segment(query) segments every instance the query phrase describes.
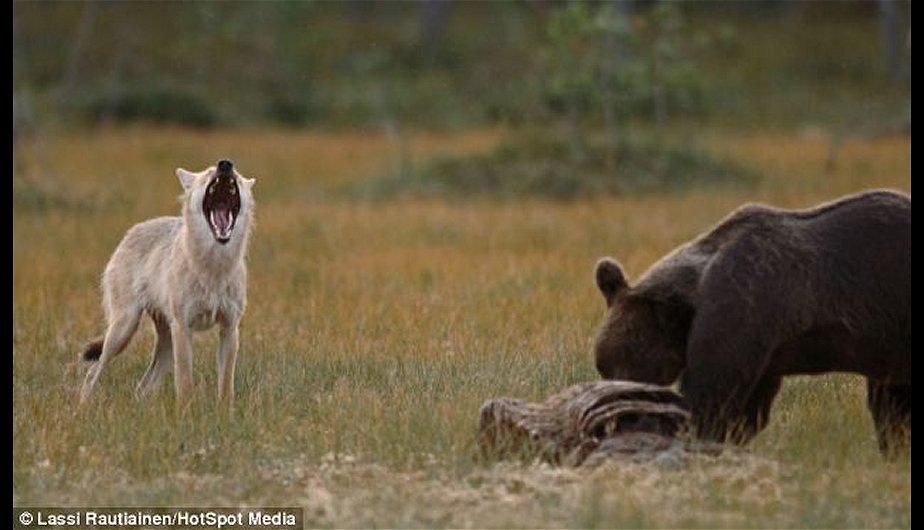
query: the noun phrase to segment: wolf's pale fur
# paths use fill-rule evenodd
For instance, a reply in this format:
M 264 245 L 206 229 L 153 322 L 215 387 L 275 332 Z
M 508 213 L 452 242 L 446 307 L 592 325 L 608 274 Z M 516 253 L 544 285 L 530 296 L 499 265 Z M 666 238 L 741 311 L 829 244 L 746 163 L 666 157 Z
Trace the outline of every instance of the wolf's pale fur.
M 135 390 L 142 398 L 156 388 L 164 374 L 173 370 L 178 401 L 182 404 L 188 401 L 192 391 L 192 332 L 209 329 L 217 324 L 220 328 L 220 341 L 218 349 L 218 398 L 231 406 L 233 399 L 234 370 L 238 346 L 238 325 L 246 304 L 246 275 L 245 256 L 252 222 L 253 202 L 251 190 L 254 180 L 245 178 L 232 169 L 240 197 L 240 209 L 229 241 L 223 245 L 217 241 L 203 213 L 203 198 L 217 168 L 211 167 L 196 173 L 177 168 L 176 174 L 184 188 L 181 216 L 156 218 L 137 224 L 128 231 L 110 259 L 102 278 L 103 305 L 108 325 L 104 338 L 84 354 L 87 359 L 100 355 L 88 372 L 80 394 L 81 404 L 88 399 L 107 365 L 127 344 L 137 328 L 143 312 L 152 318 L 158 336 L 150 366 Z

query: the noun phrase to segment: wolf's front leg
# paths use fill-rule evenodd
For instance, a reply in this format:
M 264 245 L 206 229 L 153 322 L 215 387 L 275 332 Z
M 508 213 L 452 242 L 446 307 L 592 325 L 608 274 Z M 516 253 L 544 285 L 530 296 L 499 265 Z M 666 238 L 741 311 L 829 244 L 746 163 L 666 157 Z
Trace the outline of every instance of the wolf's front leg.
M 174 365 L 174 379 L 177 396 L 177 406 L 182 409 L 188 404 L 193 392 L 193 352 L 191 336 L 191 331 L 188 325 L 180 319 L 175 318 L 171 324 L 171 336 L 173 345 Z
M 234 379 L 236 360 L 239 344 L 238 318 L 222 318 L 220 322 L 219 343 L 217 354 L 218 386 L 218 398 L 221 406 L 225 407 L 229 410 L 233 409 L 234 393 Z

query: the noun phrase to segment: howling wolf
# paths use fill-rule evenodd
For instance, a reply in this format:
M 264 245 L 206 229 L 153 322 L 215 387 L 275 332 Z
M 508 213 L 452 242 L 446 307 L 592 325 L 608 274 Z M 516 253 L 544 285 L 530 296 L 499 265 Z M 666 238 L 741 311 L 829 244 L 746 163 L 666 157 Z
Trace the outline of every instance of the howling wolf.
M 242 177 L 228 160 L 221 160 L 215 166 L 196 173 L 177 168 L 176 174 L 183 188 L 181 216 L 155 218 L 136 225 L 128 231 L 110 259 L 102 277 L 103 305 L 108 326 L 104 336 L 89 343 L 82 355 L 85 360 L 93 361 L 80 392 L 80 402 L 84 403 L 90 397 L 104 368 L 125 348 L 136 329 L 143 312 L 151 316 L 157 336 L 149 368 L 137 385 L 136 394 L 143 398 L 156 388 L 164 374 L 173 370 L 178 402 L 185 405 L 192 393 L 192 332 L 220 325 L 220 343 L 218 349 L 218 398 L 229 407 L 233 404 L 234 371 L 239 340 L 238 326 L 246 303 L 246 274 L 245 259 L 254 204 L 251 189 L 255 180 Z

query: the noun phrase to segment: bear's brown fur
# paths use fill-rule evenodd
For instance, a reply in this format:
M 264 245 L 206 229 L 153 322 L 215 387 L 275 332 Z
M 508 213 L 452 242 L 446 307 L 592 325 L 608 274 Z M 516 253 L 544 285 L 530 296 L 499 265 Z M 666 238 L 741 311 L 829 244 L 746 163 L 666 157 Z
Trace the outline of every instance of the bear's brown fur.
M 910 441 L 911 409 L 911 198 L 904 193 L 872 190 L 799 212 L 751 204 L 738 209 L 708 232 L 673 251 L 650 268 L 636 283 L 630 287 L 618 263 L 606 257 L 597 264 L 596 281 L 609 307 L 595 343 L 596 366 L 603 377 L 669 385 L 679 377 L 696 433 L 705 440 L 745 442 L 766 425 L 771 405 L 783 376 L 840 371 L 863 374 L 868 380 L 868 404 L 877 428 L 880 448 L 885 452 Z

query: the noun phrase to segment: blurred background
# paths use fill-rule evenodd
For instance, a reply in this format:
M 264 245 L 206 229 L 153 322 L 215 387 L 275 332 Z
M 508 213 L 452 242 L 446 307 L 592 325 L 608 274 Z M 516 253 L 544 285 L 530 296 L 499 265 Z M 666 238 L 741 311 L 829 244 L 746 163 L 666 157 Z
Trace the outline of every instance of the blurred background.
M 459 197 L 464 195 L 573 197 L 608 192 L 619 194 L 668 190 L 715 182 L 747 183 L 757 172 L 706 154 L 693 141 L 702 130 L 795 130 L 829 137 L 831 164 L 835 164 L 840 144 L 851 137 L 910 132 L 910 3 L 890 0 L 859 2 L 668 2 L 646 1 L 598 2 L 519 1 L 482 3 L 427 0 L 418 2 L 140 3 L 15 2 L 13 10 L 13 148 L 25 138 L 128 124 L 166 124 L 197 129 L 251 128 L 379 131 L 391 141 L 393 156 L 388 172 L 339 190 L 353 196 L 384 197 L 403 194 Z M 505 133 L 494 149 L 471 156 L 413 157 L 407 144 L 412 131 L 459 131 L 500 127 Z M 14 174 L 42 169 L 14 164 Z M 26 175 L 33 186 L 50 175 Z

